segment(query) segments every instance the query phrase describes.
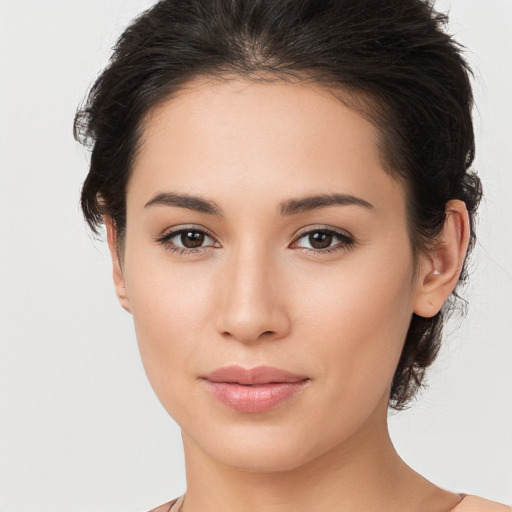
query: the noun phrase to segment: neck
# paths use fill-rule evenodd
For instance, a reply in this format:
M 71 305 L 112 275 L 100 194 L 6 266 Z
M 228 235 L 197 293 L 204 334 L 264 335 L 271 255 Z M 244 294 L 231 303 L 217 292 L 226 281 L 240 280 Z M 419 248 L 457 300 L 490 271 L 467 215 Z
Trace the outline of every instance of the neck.
M 335 512 L 351 512 L 358 510 L 381 512 L 401 510 L 439 512 L 450 510 L 461 499 L 457 496 L 443 491 L 421 477 L 405 464 L 395 451 L 388 432 L 385 408 L 377 417 L 370 421 L 352 437 L 330 451 L 291 470 L 262 473 L 242 470 L 225 465 L 211 458 L 183 433 L 187 474 L 187 489 L 184 512 L 233 512 L 243 510 L 249 512 L 305 512 L 315 510 L 327 510 Z

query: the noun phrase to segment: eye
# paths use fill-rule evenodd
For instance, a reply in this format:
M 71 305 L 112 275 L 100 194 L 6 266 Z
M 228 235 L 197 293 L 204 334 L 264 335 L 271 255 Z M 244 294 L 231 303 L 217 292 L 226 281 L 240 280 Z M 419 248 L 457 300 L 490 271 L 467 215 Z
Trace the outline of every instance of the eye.
M 324 228 L 305 231 L 296 240 L 294 247 L 304 248 L 305 250 L 317 253 L 327 253 L 337 250 L 346 249 L 352 247 L 355 242 L 352 236 L 345 232 Z
M 212 239 L 213 238 L 204 231 L 199 229 L 190 227 L 191 228 L 183 228 L 169 232 L 162 236 L 156 239 L 160 243 L 167 249 L 181 254 L 199 252 L 209 247 L 219 247 L 220 245 Z

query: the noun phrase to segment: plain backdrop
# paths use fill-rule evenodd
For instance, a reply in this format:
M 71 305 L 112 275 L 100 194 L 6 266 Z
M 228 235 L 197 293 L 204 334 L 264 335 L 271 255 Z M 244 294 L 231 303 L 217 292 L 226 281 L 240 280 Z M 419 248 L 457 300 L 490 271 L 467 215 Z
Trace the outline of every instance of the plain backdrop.
M 153 2 L 141 0 L 0 0 L 0 512 L 141 512 L 182 493 L 186 487 L 179 429 L 163 410 L 149 386 L 138 355 L 131 317 L 118 306 L 111 281 L 111 267 L 105 244 L 91 239 L 78 208 L 79 190 L 87 171 L 88 153 L 72 139 L 73 113 L 106 61 L 113 43 L 129 21 Z M 442 487 L 512 503 L 512 229 L 511 225 L 512 175 L 510 159 L 512 100 L 512 0 L 439 0 L 438 9 L 451 11 L 450 31 L 470 50 L 465 54 L 475 69 L 477 167 L 486 190 L 479 221 L 479 239 L 472 265 L 472 283 L 463 295 L 469 300 L 468 316 L 449 323 L 444 350 L 431 372 L 430 385 L 410 410 L 390 417 L 393 438 L 400 453 L 411 466 Z

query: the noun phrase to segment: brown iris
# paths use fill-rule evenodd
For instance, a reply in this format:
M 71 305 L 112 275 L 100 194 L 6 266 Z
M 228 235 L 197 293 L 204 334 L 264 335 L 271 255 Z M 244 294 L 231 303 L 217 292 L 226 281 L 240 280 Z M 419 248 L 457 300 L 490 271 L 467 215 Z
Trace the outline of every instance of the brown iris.
M 324 249 L 329 247 L 332 243 L 333 235 L 329 233 L 323 232 L 318 232 L 318 231 L 309 235 L 309 241 L 312 247 L 316 249 Z
M 183 231 L 180 238 L 182 243 L 184 247 L 189 248 L 196 248 L 201 246 L 204 242 L 205 234 L 197 231 Z

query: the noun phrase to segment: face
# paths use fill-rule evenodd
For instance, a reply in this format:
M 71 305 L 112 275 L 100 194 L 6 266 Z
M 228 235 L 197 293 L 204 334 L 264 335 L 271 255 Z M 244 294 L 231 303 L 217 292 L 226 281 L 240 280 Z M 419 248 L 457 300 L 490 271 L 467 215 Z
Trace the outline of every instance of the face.
M 391 382 L 411 318 L 416 291 L 403 188 L 385 172 L 377 149 L 377 130 L 318 85 L 234 81 L 213 83 L 199 80 L 151 113 L 146 120 L 143 141 L 127 190 L 127 225 L 118 286 L 125 287 L 124 305 L 132 312 L 145 371 L 161 403 L 182 428 L 186 448 L 234 467 L 255 470 L 288 470 L 346 446 L 365 432 L 370 436 L 385 428 L 386 406 Z

